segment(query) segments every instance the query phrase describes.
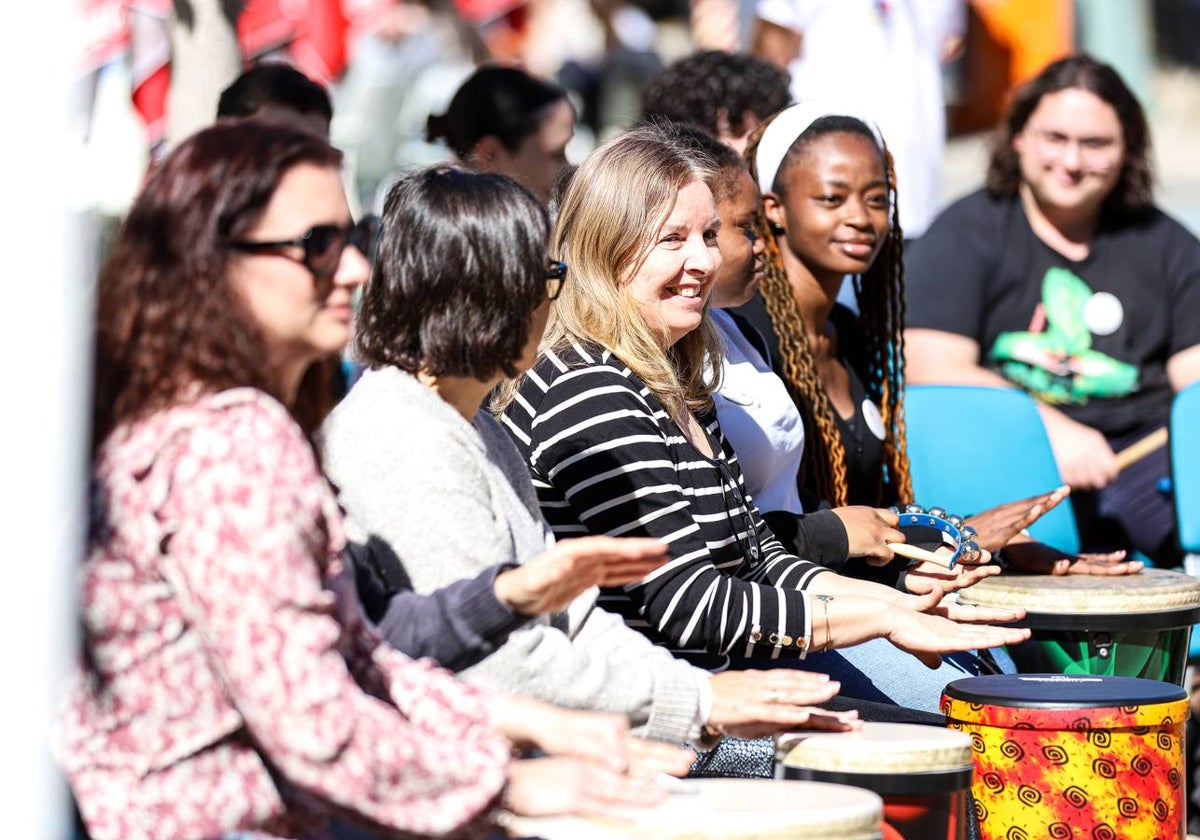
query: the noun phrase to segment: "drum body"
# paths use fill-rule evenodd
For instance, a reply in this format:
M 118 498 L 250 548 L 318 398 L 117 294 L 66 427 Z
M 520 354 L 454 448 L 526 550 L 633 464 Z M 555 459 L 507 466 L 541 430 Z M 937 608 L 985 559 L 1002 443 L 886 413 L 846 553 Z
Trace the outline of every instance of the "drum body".
M 1135 575 L 1109 577 L 1025 575 L 1006 572 L 960 591 L 959 603 L 993 607 L 1024 607 L 1027 617 L 1013 625 L 1032 628 L 1031 640 L 1007 648 L 1019 672 L 1110 675 L 1183 683 L 1191 628 L 1200 618 L 1200 580 L 1182 573 L 1151 568 Z
M 548 840 L 740 840 L 881 840 L 882 801 L 875 793 L 842 785 L 794 781 L 722 779 L 684 779 L 659 807 L 621 810 L 603 818 L 508 818 L 500 821 L 512 837 Z
M 782 778 L 829 782 L 865 788 L 882 796 L 884 805 L 884 820 L 892 835 L 909 840 L 966 840 L 967 798 L 973 771 L 971 739 L 964 733 L 911 724 L 866 722 L 860 732 L 822 733 L 801 737 L 790 747 L 786 736 L 780 738 L 780 761 L 776 775 Z
M 1183 836 L 1185 817 L 1183 743 L 1187 704 L 1184 689 L 1167 683 L 1121 677 L 1017 674 L 968 678 L 948 684 L 941 706 L 950 727 L 971 736 L 975 765 L 973 792 L 982 840 L 1030 840 L 1034 838 L 1088 838 L 1092 840 L 1174 840 Z

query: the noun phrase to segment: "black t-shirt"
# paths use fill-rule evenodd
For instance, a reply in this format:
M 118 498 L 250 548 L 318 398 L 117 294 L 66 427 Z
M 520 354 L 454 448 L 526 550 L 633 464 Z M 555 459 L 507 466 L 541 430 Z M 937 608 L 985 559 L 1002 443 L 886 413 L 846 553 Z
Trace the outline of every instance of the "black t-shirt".
M 907 326 L 955 333 L 977 341 L 982 363 L 1073 418 L 1114 437 L 1167 418 L 1172 394 L 1164 365 L 1172 355 L 1200 343 L 1200 242 L 1176 221 L 1155 208 L 1135 219 L 1103 222 L 1091 241 L 1088 258 L 1075 262 L 1054 251 L 1034 234 L 1018 197 L 994 197 L 981 189 L 949 207 L 908 251 L 906 263 Z

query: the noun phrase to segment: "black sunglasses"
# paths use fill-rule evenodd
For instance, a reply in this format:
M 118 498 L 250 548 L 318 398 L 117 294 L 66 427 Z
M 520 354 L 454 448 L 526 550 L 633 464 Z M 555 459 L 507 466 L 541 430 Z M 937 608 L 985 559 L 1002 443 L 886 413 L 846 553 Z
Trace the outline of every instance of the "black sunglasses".
M 327 225 L 318 225 L 311 228 L 298 238 L 289 240 L 271 241 L 231 241 L 228 246 L 239 251 L 258 254 L 275 254 L 302 263 L 318 281 L 327 282 L 336 274 L 344 249 L 349 245 L 354 247 L 373 265 L 380 229 L 380 220 L 377 216 L 369 215 L 349 226 Z M 299 260 L 279 251 L 290 247 L 301 248 L 304 254 Z
M 551 301 L 555 300 L 559 295 L 567 275 L 568 267 L 566 263 L 558 260 L 549 260 L 546 273 L 547 289 L 547 299 Z

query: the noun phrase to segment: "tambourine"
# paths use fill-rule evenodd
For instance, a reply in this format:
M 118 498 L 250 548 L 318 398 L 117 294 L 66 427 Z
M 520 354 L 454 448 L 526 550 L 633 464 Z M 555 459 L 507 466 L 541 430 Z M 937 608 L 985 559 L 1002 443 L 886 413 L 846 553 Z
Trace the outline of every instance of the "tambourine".
M 928 536 L 932 531 L 937 533 L 942 544 L 952 547 L 954 552 L 949 555 L 937 553 L 912 542 L 898 543 L 888 543 L 888 547 L 896 554 L 910 559 L 931 562 L 949 569 L 955 568 L 959 561 L 972 564 L 980 558 L 981 550 L 976 540 L 978 535 L 976 529 L 965 524 L 962 517 L 948 513 L 944 508 L 932 507 L 927 510 L 919 504 L 907 504 L 902 512 L 898 507 L 889 508 L 899 515 L 898 527 L 908 538 L 919 537 L 926 542 L 933 542 Z

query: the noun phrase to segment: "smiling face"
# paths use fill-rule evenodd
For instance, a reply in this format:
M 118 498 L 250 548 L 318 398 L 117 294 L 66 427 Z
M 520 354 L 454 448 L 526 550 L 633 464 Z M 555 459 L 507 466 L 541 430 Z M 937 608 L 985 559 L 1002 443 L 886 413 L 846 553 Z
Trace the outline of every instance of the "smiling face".
M 1018 155 L 1023 189 L 1028 189 L 1039 205 L 1051 210 L 1083 215 L 1096 213 L 1119 180 L 1125 156 L 1122 128 L 1116 110 L 1098 96 L 1079 88 L 1068 88 L 1042 97 L 1019 133 L 1014 136 L 1012 143 Z
M 748 171 L 743 170 L 738 173 L 735 188 L 717 201 L 717 210 L 721 223 L 718 242 L 723 264 L 716 278 L 712 304 L 719 308 L 736 307 L 748 302 L 754 295 L 763 276 L 764 266 L 765 242 L 757 234 L 757 220 L 762 207 L 758 188 Z
M 649 250 L 626 282 L 628 291 L 651 330 L 664 337 L 664 344 L 667 348 L 701 324 L 705 305 L 723 261 L 718 242 L 719 220 L 711 191 L 702 181 L 694 180 L 679 189 L 673 206 L 665 222 L 657 232 Z
M 277 253 L 235 254 L 229 261 L 228 278 L 246 304 L 252 318 L 262 333 L 273 361 L 284 371 L 302 368 L 320 358 L 339 352 L 350 337 L 353 293 L 368 278 L 370 267 L 365 256 L 352 246 L 345 247 L 331 283 L 321 284 L 300 261 L 304 249 L 292 246 Z M 299 164 L 284 174 L 259 221 L 242 237 L 249 241 L 281 241 L 300 237 L 315 225 L 347 225 L 351 218 L 338 170 L 309 164 Z
M 860 134 L 845 132 L 834 132 L 815 137 L 789 164 L 784 174 L 785 198 L 769 193 L 763 197 L 768 218 L 785 231 L 781 246 L 785 247 L 823 284 L 840 284 L 844 275 L 863 273 L 870 267 L 887 237 L 889 221 L 888 187 L 881 153 L 872 140 Z

